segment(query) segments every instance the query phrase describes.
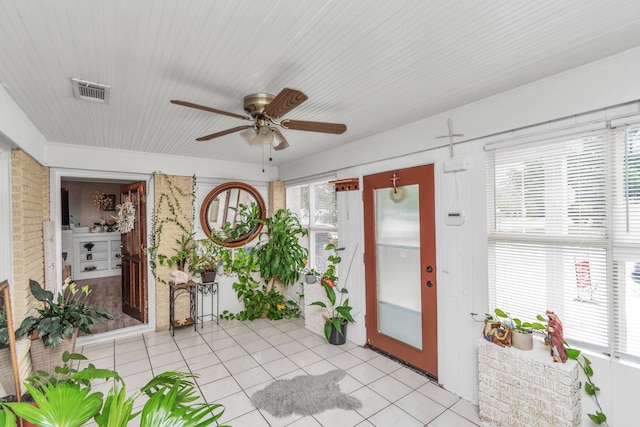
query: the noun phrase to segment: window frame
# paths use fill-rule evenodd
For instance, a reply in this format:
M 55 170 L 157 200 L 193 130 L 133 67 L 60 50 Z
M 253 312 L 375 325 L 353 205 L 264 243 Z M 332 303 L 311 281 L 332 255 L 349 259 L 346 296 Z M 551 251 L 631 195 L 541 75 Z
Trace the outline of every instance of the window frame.
M 307 220 L 301 218 L 302 226 L 307 229 L 308 233 L 307 237 L 303 238 L 304 242 L 303 246 L 307 246 L 309 258 L 307 268 L 320 272 L 324 271 L 326 265 L 319 265 L 317 260 L 321 259 L 326 260 L 331 253 L 322 249 L 323 255 L 320 257 L 316 250 L 316 245 L 317 238 L 320 233 L 329 233 L 332 241 L 336 244 L 338 237 L 338 215 L 337 196 L 335 199 L 335 205 L 334 205 L 336 221 L 334 225 L 323 224 L 316 221 L 316 199 L 315 194 L 317 186 L 323 185 L 332 186 L 335 195 L 335 186 L 328 180 L 321 180 L 295 185 L 287 186 L 286 191 L 287 208 L 298 214 L 291 206 L 292 194 L 296 189 L 300 189 L 307 188 L 308 205 L 305 207 L 308 212 Z
M 621 236 L 615 232 L 619 226 L 620 197 L 624 198 L 629 192 L 628 184 L 629 170 L 621 171 L 622 166 L 628 166 L 622 160 L 627 160 L 627 137 L 621 138 L 622 133 L 628 133 L 630 119 L 626 118 L 623 124 L 619 123 L 612 127 L 609 122 L 601 122 L 599 132 L 606 136 L 604 143 L 604 175 L 602 184 L 604 189 L 603 233 L 571 236 L 546 233 L 548 226 L 545 222 L 542 234 L 522 233 L 500 229 L 497 201 L 499 190 L 496 183 L 496 161 L 495 154 L 509 150 L 524 152 L 539 143 L 541 150 L 557 141 L 567 142 L 573 138 L 581 138 L 587 134 L 578 128 L 573 132 L 554 135 L 550 132 L 540 138 L 511 144 L 508 140 L 494 146 L 486 145 L 487 213 L 488 235 L 487 234 L 489 305 L 496 306 L 497 269 L 510 270 L 514 266 L 496 266 L 494 257 L 497 245 L 542 245 L 548 249 L 554 246 L 573 245 L 603 251 L 605 260 L 600 260 L 600 278 L 606 285 L 606 316 L 599 326 L 603 331 L 605 341 L 603 345 L 596 345 L 585 339 L 568 339 L 565 334 L 567 341 L 578 346 L 640 363 L 640 325 L 634 327 L 623 312 L 630 300 L 621 300 L 629 292 L 627 283 L 629 262 L 640 262 L 640 237 Z M 640 141 L 640 115 L 632 126 L 636 136 Z M 547 290 L 557 285 L 548 277 L 544 283 Z M 567 173 L 562 179 L 565 186 L 571 187 L 571 179 Z M 639 214 L 632 223 L 636 231 L 640 226 Z M 575 205 L 582 209 L 593 207 L 586 202 Z M 544 183 L 544 192 L 553 187 L 553 183 Z M 576 287 L 580 285 L 576 262 Z M 560 287 L 564 289 L 569 282 L 566 277 Z M 576 164 L 582 165 L 588 162 L 580 158 Z M 640 213 L 640 196 L 635 201 Z M 640 184 L 635 184 L 634 191 L 640 192 Z M 581 314 L 585 324 L 591 319 Z M 594 124 L 591 122 L 589 132 L 593 132 Z M 544 262 L 561 263 L 559 259 Z M 640 160 L 636 159 L 635 168 L 640 164 Z M 631 343 L 636 347 L 628 352 Z M 523 315 L 519 313 L 511 313 L 517 317 Z M 562 213 L 569 218 L 568 210 Z M 523 191 L 520 198 L 526 197 Z M 509 292 L 516 293 L 512 284 L 513 289 Z M 627 339 L 633 333 L 632 340 Z M 629 203 L 627 199 L 626 205 L 628 210 Z M 508 253 L 507 257 L 515 256 Z M 640 303 L 634 307 L 640 308 Z

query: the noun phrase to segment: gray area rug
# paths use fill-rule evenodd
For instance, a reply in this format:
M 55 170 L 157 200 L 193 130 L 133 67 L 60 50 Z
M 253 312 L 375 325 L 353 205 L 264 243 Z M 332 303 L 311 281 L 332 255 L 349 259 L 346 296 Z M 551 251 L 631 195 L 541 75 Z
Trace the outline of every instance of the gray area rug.
M 289 380 L 276 380 L 265 388 L 255 393 L 252 397 L 252 402 L 256 408 L 265 410 L 276 417 L 285 417 L 293 414 L 297 414 L 305 416 L 320 413 L 328 409 L 337 408 L 348 410 L 355 410 L 362 407 L 362 403 L 357 399 L 341 392 L 337 383 L 347 374 L 342 370 L 334 370 L 322 375 L 307 375 L 299 376 Z

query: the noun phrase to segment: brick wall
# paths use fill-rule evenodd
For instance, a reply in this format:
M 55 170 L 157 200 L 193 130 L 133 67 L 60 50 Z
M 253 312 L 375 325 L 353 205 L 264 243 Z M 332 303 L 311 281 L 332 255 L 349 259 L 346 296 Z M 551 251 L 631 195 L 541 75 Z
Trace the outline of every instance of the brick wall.
M 324 287 L 319 282 L 312 284 L 303 283 L 304 295 L 304 305 L 305 303 L 304 311 L 305 327 L 315 333 L 324 337 L 324 331 L 325 319 L 322 317 L 328 313 L 327 309 L 310 304 L 316 301 L 323 301 L 328 307 L 330 304 L 328 299 L 327 299 Z
M 580 425 L 581 415 L 581 398 L 579 368 L 575 360 L 569 360 L 565 363 L 554 363 L 547 349 L 542 343 L 534 342 L 534 350 L 524 351 L 509 347 L 503 348 L 482 339 L 478 345 L 479 379 L 479 414 L 481 419 L 493 426 L 516 427 L 574 427 Z
M 13 276 L 12 292 L 14 296 L 15 305 L 13 309 L 15 318 L 18 324 L 33 310 L 35 303 L 29 291 L 29 279 L 33 279 L 44 285 L 44 264 L 43 221 L 49 219 L 49 169 L 39 164 L 21 150 L 12 150 L 11 167 L 12 232 Z
M 268 194 L 268 209 L 267 209 L 269 216 L 273 215 L 277 211 L 280 209 L 286 209 L 286 190 L 285 185 L 283 181 L 273 181 L 269 183 Z
M 192 231 L 193 215 L 193 201 L 192 191 L 193 177 L 169 176 L 162 174 L 154 174 L 154 226 L 163 225 L 157 252 L 169 256 L 174 255 L 176 251 L 172 248 L 177 246 L 175 240 L 180 238 L 185 233 L 176 222 L 180 223 L 190 232 Z M 171 268 L 157 264 L 156 269 L 156 324 L 156 330 L 167 330 L 169 326 L 169 289 L 167 284 L 161 281 L 168 282 L 171 278 Z M 176 302 L 175 319 L 183 319 L 189 316 L 189 303 L 188 298 L 178 298 Z
M 33 313 L 37 302 L 31 296 L 29 288 L 29 279 L 33 279 L 44 285 L 44 260 L 43 221 L 50 219 L 49 204 L 50 185 L 49 178 L 49 169 L 41 165 L 21 150 L 13 149 L 11 155 L 11 182 L 13 277 L 12 289 L 14 305 L 13 310 L 16 328 L 26 316 Z M 30 370 L 29 348 L 28 343 L 19 345 L 18 360 L 21 373 L 21 380 Z

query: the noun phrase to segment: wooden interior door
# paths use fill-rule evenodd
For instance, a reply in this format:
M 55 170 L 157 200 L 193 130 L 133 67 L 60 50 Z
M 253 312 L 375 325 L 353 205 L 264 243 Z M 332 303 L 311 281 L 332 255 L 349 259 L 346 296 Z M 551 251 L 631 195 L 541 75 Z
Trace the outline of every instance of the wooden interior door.
M 121 186 L 121 204 L 129 198 L 135 207 L 135 215 L 134 230 L 121 235 L 122 287 L 122 312 L 146 324 L 148 319 L 147 259 L 146 252 L 146 184 L 143 180 L 132 184 Z
M 433 164 L 417 167 L 381 173 L 364 177 L 365 263 L 366 291 L 366 315 L 367 343 L 437 378 L 438 372 L 437 347 L 437 301 L 435 241 L 434 189 Z

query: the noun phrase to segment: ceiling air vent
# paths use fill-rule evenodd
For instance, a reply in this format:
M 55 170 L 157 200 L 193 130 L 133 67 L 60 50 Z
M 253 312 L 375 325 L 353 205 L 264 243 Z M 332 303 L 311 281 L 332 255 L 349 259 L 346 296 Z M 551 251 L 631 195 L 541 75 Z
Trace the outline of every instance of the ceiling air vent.
M 81 80 L 80 79 L 72 78 L 72 84 L 75 98 L 107 104 L 109 100 L 110 86 Z

